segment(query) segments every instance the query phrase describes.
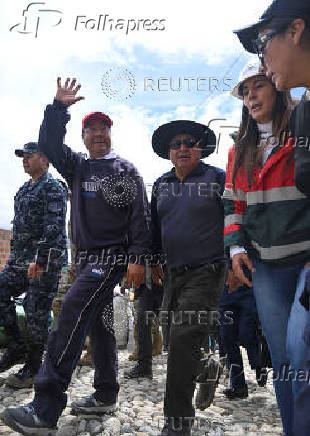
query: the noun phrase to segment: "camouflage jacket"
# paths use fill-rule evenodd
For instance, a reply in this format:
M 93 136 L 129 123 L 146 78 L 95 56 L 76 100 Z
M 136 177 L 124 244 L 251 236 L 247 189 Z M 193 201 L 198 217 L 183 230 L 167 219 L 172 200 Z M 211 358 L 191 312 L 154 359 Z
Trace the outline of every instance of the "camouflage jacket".
M 14 198 L 14 207 L 13 236 L 11 240 L 11 254 L 8 262 L 18 264 L 25 267 L 31 262 L 35 262 L 42 266 L 46 267 L 47 265 L 60 268 L 67 263 L 66 213 L 67 201 L 67 189 L 64 183 L 59 180 L 53 178 L 51 174 L 45 173 L 38 180 L 33 183 L 29 181 L 24 184 L 18 191 Z

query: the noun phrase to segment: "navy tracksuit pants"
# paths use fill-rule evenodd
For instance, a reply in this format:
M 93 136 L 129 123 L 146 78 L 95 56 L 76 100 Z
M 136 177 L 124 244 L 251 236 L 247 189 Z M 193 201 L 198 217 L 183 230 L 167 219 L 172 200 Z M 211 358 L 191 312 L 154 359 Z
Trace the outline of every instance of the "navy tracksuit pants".
M 257 332 L 258 318 L 254 295 L 252 289 L 244 286 L 233 292 L 229 293 L 226 284 L 222 295 L 220 305 L 222 316 L 221 320 L 220 333 L 221 337 L 227 356 L 227 364 L 230 370 L 230 383 L 232 388 L 236 389 L 244 387 L 246 384 L 243 368 L 243 361 L 240 349 L 240 344 L 246 348 L 249 361 L 252 369 L 259 367 L 259 348 Z
M 84 256 L 85 252 L 77 253 L 77 269 L 78 277 L 64 298 L 56 327 L 51 333 L 48 340 L 46 356 L 35 381 L 35 396 L 33 403 L 36 414 L 50 424 L 55 426 L 67 403 L 66 391 L 71 380 L 72 375 L 82 351 L 87 333 L 91 340 L 92 356 L 95 372 L 94 380 L 95 398 L 100 401 L 109 402 L 116 401 L 119 389 L 117 378 L 118 367 L 117 362 L 117 350 L 113 326 L 113 290 L 124 274 L 127 265 L 114 264 L 118 254 L 110 250 L 108 254 L 99 257 L 100 263 L 91 263 L 96 256 L 92 252 L 92 255 Z

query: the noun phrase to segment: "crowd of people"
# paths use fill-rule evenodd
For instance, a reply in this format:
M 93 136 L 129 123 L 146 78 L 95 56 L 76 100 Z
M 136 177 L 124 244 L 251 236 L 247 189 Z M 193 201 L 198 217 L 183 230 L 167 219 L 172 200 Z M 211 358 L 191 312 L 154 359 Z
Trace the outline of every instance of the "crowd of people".
M 261 348 L 270 352 L 275 392 L 285 436 L 310 436 L 310 384 L 310 319 L 309 315 L 310 289 L 310 156 L 309 152 L 310 120 L 310 5 L 308 0 L 274 0 L 257 23 L 235 32 L 246 51 L 259 55 L 245 66 L 231 95 L 243 102 L 240 126 L 228 156 L 227 172 L 202 161 L 216 150 L 216 135 L 204 124 L 188 120 L 174 120 L 158 127 L 152 135 L 152 147 L 156 155 L 171 162 L 173 168 L 154 181 L 150 205 L 141 176 L 133 164 L 117 155 L 111 147 L 112 118 L 102 112 L 91 112 L 82 120 L 82 138 L 89 156 L 74 151 L 64 143 L 67 123 L 70 119 L 68 108 L 83 99 L 76 79 L 57 80 L 57 90 L 54 102 L 46 107 L 37 142 L 29 143 L 14 152 L 23 159 L 24 171 L 32 177 L 16 194 L 10 259 L 0 277 L 0 324 L 10 339 L 8 348 L 0 360 L 0 371 L 4 371 L 17 363 L 24 362 L 22 369 L 8 378 L 8 385 L 15 388 L 34 386 L 34 399 L 28 404 L 3 410 L 0 418 L 14 430 L 26 435 L 52 435 L 56 433 L 58 419 L 67 405 L 67 390 L 84 345 L 86 336 L 90 338 L 91 358 L 94 369 L 94 394 L 70 403 L 74 414 L 101 414 L 116 411 L 119 386 L 117 372 L 117 350 L 113 325 L 113 290 L 125 275 L 127 284 L 139 293 L 137 332 L 139 346 L 136 365 L 125 375 L 129 378 L 152 377 L 152 323 L 157 315 L 161 323 L 168 349 L 164 411 L 165 423 L 160 436 L 190 436 L 195 416 L 193 401 L 196 381 L 199 385 L 196 407 L 206 408 L 212 400 L 218 379 L 209 375 L 220 372 L 220 362 L 203 355 L 209 335 L 217 337 L 221 356 L 225 355 L 230 374 L 230 386 L 224 393 L 230 400 L 246 398 L 248 394 L 239 345 L 246 347 L 250 363 L 262 387 L 266 382 Z M 71 231 L 76 250 L 75 262 L 77 277 L 63 300 L 55 328 L 48 334 L 50 312 L 61 269 L 67 260 L 65 226 L 67 189 L 64 183 L 53 178 L 48 172 L 49 162 L 59 171 L 71 192 Z M 20 334 L 13 298 L 25 292 L 24 307 L 28 325 L 26 339 Z M 303 86 L 308 90 L 298 104 L 291 99 L 290 88 Z

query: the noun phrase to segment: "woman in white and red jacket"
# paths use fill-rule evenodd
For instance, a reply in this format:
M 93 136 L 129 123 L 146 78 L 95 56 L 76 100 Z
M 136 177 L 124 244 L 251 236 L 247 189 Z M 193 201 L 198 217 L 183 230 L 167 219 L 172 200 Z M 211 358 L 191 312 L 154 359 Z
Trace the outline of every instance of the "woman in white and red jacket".
M 242 120 L 236 143 L 229 153 L 224 196 L 225 218 L 225 247 L 229 250 L 234 272 L 245 285 L 252 286 L 245 270 L 252 272 L 253 287 L 260 319 L 269 347 L 273 364 L 275 389 L 282 420 L 285 436 L 292 436 L 294 398 L 300 386 L 299 379 L 304 363 L 306 349 L 302 336 L 307 317 L 306 311 L 299 303 L 305 271 L 304 266 L 309 257 L 310 239 L 310 200 L 296 188 L 294 180 L 294 140 L 289 138 L 288 123 L 292 107 L 289 94 L 277 91 L 271 81 L 259 71 L 259 61 L 251 61 L 243 71 L 239 82 L 232 93 L 243 100 Z

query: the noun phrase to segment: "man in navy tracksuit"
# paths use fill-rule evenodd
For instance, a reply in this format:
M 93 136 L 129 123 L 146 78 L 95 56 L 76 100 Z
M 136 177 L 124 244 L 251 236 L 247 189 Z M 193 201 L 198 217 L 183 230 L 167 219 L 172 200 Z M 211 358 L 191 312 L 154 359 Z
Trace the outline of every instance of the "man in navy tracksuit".
M 94 394 L 72 404 L 74 413 L 104 413 L 115 409 L 119 387 L 117 380 L 117 359 L 115 339 L 113 328 L 113 289 L 123 276 L 127 268 L 127 280 L 130 286 L 138 287 L 144 280 L 145 273 L 144 258 L 150 244 L 149 237 L 149 212 L 146 194 L 142 179 L 133 165 L 111 152 L 111 132 L 112 120 L 101 112 L 94 112 L 84 117 L 82 125 L 82 137 L 85 145 L 89 152 L 90 158 L 73 151 L 63 143 L 66 130 L 66 124 L 70 118 L 66 108 L 84 98 L 75 96 L 81 85 L 76 86 L 76 80 L 67 79 L 63 87 L 58 77 L 58 90 L 53 104 L 47 106 L 39 137 L 39 148 L 67 181 L 72 191 L 71 220 L 73 241 L 77 250 L 76 261 L 78 276 L 63 301 L 56 328 L 50 335 L 45 360 L 35 381 L 35 396 L 33 402 L 23 407 L 6 409 L 1 416 L 5 423 L 22 434 L 43 435 L 55 435 L 57 421 L 66 406 L 67 400 L 66 392 L 74 369 L 80 356 L 86 335 L 90 334 L 93 363 L 95 367 L 94 386 L 95 390 Z

